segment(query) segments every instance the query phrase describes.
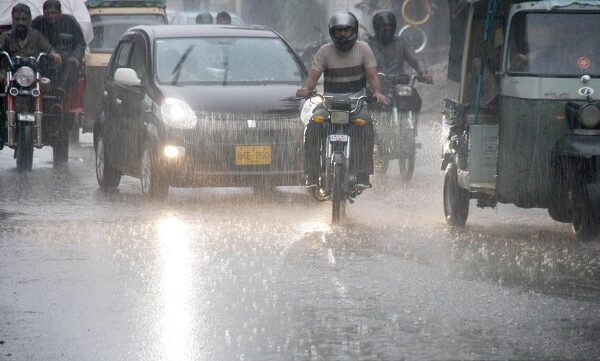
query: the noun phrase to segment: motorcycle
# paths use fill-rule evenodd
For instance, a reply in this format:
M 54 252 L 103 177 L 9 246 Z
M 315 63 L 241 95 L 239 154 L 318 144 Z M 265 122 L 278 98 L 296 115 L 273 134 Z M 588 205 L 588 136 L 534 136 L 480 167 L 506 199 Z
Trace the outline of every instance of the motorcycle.
M 338 95 L 330 96 L 313 92 L 305 104 L 304 114 L 312 114 L 312 121 L 321 124 L 326 124 L 327 133 L 322 142 L 321 149 L 321 171 L 319 187 L 314 190 L 314 197 L 321 201 L 332 200 L 332 224 L 339 224 L 342 210 L 348 200 L 351 204 L 354 198 L 363 192 L 356 187 L 355 175 L 350 173 L 351 141 L 347 128 L 350 122 L 362 127 L 366 124 L 366 120 L 352 117 L 359 112 L 366 101 L 372 101 L 371 97 L 363 96 L 353 98 L 346 95 Z M 320 103 L 321 107 L 314 112 L 305 109 L 316 108 Z
M 381 173 L 385 173 L 389 166 L 389 160 L 398 159 L 400 174 L 403 181 L 407 182 L 412 178 L 414 171 L 416 151 L 420 146 L 416 141 L 416 128 L 418 120 L 420 105 L 420 101 L 415 100 L 416 91 L 414 87 L 415 80 L 424 81 L 418 75 L 390 74 L 379 73 L 385 94 L 391 102 L 387 105 L 381 105 L 376 108 L 374 113 L 376 136 L 376 142 L 379 153 L 381 168 Z
M 68 130 L 65 126 L 60 97 L 44 94 L 51 80 L 41 74 L 42 61 L 49 58 L 46 53 L 41 53 L 36 57 L 24 57 L 16 56 L 11 58 L 7 52 L 3 51 L 0 55 L 7 59 L 8 67 L 6 85 L 4 93 L 0 93 L 0 97 L 4 98 L 7 128 L 7 145 L 14 150 L 17 168 L 19 172 L 32 170 L 33 154 L 34 147 L 41 148 L 45 145 L 53 146 L 53 162 L 55 166 L 66 163 L 68 159 Z

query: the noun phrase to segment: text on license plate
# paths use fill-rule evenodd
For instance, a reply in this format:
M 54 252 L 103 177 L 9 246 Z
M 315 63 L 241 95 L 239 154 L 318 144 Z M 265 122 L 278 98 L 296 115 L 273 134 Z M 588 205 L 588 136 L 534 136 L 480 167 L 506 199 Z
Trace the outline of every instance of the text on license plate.
M 342 134 L 332 134 L 328 137 L 330 137 L 330 142 L 347 142 L 348 140 L 348 135 Z
M 18 119 L 19 121 L 30 122 L 34 122 L 35 120 L 35 118 L 33 114 L 27 113 L 19 113 L 18 115 Z
M 272 161 L 272 153 L 271 146 L 236 146 L 235 155 L 235 165 L 270 165 Z

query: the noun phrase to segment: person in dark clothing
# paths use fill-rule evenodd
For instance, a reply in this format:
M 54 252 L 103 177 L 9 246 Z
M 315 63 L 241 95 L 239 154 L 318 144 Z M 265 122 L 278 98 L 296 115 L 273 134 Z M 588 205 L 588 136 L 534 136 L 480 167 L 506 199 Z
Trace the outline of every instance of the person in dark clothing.
M 81 27 L 77 21 L 72 15 L 66 14 L 62 14 L 60 0 L 47 0 L 43 5 L 43 15 L 36 17 L 32 23 L 32 27 L 44 34 L 50 43 L 61 56 L 63 60 L 63 65 L 58 67 L 57 82 L 57 86 L 62 88 L 66 94 L 70 94 L 79 78 L 80 67 L 84 58 L 86 45 Z
M 413 50 L 404 38 L 396 35 L 396 17 L 391 11 L 383 10 L 376 13 L 373 17 L 373 28 L 376 36 L 367 37 L 367 42 L 371 48 L 377 61 L 378 67 L 378 71 L 387 74 L 405 74 L 404 63 L 408 63 L 426 83 L 432 83 L 432 78 L 425 67 L 423 62 L 417 57 Z
M 213 24 L 213 18 L 211 14 L 207 12 L 204 12 L 197 15 L 195 21 L 196 24 L 200 24 L 204 25 L 209 24 Z
M 28 6 L 20 3 L 14 6 L 12 10 L 12 27 L 10 31 L 0 34 L 0 51 L 6 51 L 11 57 L 18 56 L 26 57 L 33 56 L 37 57 L 42 52 L 49 54 L 56 63 L 61 63 L 61 57 L 54 49 L 43 34 L 31 28 L 31 12 Z
M 378 67 L 378 71 L 388 75 L 400 75 L 405 74 L 404 63 L 408 63 L 418 74 L 421 80 L 429 84 L 433 84 L 432 76 L 428 72 L 423 63 L 416 55 L 405 39 L 396 35 L 396 17 L 391 11 L 383 10 L 374 14 L 372 21 L 375 35 L 367 38 L 367 42 L 371 48 L 377 61 Z M 412 106 L 414 111 L 418 113 L 420 111 L 422 102 L 420 97 L 416 90 L 413 93 Z M 415 118 L 415 131 L 417 128 L 417 118 Z
M 230 25 L 232 21 L 231 16 L 228 12 L 224 11 L 222 11 L 218 13 L 216 19 L 216 24 L 221 24 Z
M 322 46 L 317 53 L 305 85 L 295 93 L 299 97 L 307 97 L 314 89 L 320 76 L 324 74 L 324 93 L 349 94 L 356 96 L 364 94 L 367 79 L 373 89 L 378 102 L 385 102 L 385 97 L 380 93 L 376 59 L 367 44 L 361 41 L 357 41 L 359 24 L 355 16 L 350 13 L 341 13 L 333 16 L 329 21 L 329 32 L 333 42 Z M 350 125 L 348 131 L 352 141 L 351 160 L 350 169 L 355 172 L 357 187 L 364 189 L 370 186 L 369 176 L 373 173 L 373 155 L 374 139 L 373 128 L 368 110 L 363 109 L 356 117 L 368 120 L 367 124 L 363 126 Z M 311 119 L 305 130 L 305 170 L 307 179 L 306 186 L 313 189 L 318 186 L 319 169 L 320 137 L 326 132 L 322 129 L 322 125 L 316 123 Z
M 61 64 L 61 57 L 53 48 L 43 34 L 31 28 L 31 10 L 27 5 L 20 3 L 12 7 L 12 26 L 11 30 L 0 34 L 0 52 L 5 51 L 12 57 L 19 56 L 24 57 L 37 56 L 43 52 L 52 57 L 55 63 Z M 0 118 L 0 148 L 1 150 L 7 138 L 7 129 L 5 125 L 4 104 L 0 104 L 0 111 L 2 115 Z M 0 85 L 4 88 L 7 63 L 5 59 L 0 59 Z

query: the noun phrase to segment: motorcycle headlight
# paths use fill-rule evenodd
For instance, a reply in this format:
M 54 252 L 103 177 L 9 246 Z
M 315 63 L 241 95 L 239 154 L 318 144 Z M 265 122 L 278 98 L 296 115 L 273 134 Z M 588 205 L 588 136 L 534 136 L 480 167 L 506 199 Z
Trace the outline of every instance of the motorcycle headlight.
M 399 96 L 412 96 L 412 87 L 405 85 L 397 85 L 396 88 L 396 94 Z
M 580 108 L 579 120 L 581 125 L 585 128 L 591 129 L 597 127 L 600 123 L 600 107 L 595 104 L 586 104 Z
M 31 86 L 34 82 L 36 78 L 36 75 L 33 69 L 29 67 L 25 66 L 21 67 L 16 71 L 15 76 L 16 81 L 20 86 L 27 87 Z
M 317 105 L 321 103 L 322 99 L 318 97 L 313 97 L 313 98 L 306 101 L 305 102 L 302 108 L 300 118 L 304 125 L 306 125 L 309 123 L 315 109 Z
M 168 126 L 179 129 L 192 129 L 196 127 L 197 122 L 197 118 L 194 112 L 188 104 L 183 101 L 176 98 L 165 98 L 162 103 L 161 110 L 162 119 Z

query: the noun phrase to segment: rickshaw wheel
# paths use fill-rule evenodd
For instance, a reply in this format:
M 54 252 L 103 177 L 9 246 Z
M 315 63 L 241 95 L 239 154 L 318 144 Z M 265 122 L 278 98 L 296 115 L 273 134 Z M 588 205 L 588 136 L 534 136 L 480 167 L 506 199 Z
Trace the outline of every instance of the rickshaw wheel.
M 599 212 L 594 200 L 590 199 L 586 186 L 580 186 L 579 189 L 575 189 L 571 191 L 572 210 L 573 214 L 572 227 L 573 231 L 578 239 L 582 241 L 592 240 L 597 238 L 600 230 L 599 221 Z
M 53 163 L 54 167 L 62 166 L 68 162 L 69 140 L 68 131 L 64 130 L 58 130 L 58 138 L 53 146 Z
M 79 128 L 74 128 L 76 129 L 72 129 L 69 133 L 69 143 L 77 145 L 79 142 L 79 136 L 80 138 Z
M 447 166 L 444 182 L 444 211 L 447 224 L 454 227 L 463 227 L 466 223 L 468 217 L 469 207 L 469 201 L 470 199 L 468 191 L 461 188 L 458 183 L 457 173 L 455 165 L 451 164 Z

